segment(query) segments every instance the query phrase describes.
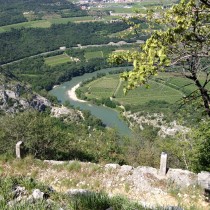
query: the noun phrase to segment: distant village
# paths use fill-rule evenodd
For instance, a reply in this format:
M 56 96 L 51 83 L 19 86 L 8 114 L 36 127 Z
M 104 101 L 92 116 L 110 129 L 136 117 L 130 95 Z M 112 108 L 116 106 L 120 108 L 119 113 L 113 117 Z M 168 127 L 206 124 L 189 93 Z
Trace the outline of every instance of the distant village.
M 80 0 L 80 1 L 76 3 L 79 4 L 82 10 L 89 10 L 91 6 L 97 7 L 100 8 L 107 7 L 104 5 L 108 4 L 113 3 L 127 3 L 127 4 L 135 2 L 140 2 L 144 0 Z M 129 5 L 125 5 L 122 7 L 126 8 L 130 8 L 133 6 Z
M 92 8 L 90 7 L 100 8 L 104 8 L 108 6 L 108 7 L 111 6 L 107 4 L 118 4 L 117 7 L 119 7 L 119 4 L 119 3 L 123 3 L 120 7 L 127 8 L 132 8 L 134 2 L 138 2 L 151 1 L 149 0 L 82 0 L 73 3 L 80 5 L 80 8 L 83 10 L 89 10 Z M 113 15 L 112 11 L 110 11 L 110 15 L 113 16 L 117 15 L 120 16 L 134 16 L 130 13 L 114 13 Z M 164 8 L 167 8 L 171 6 L 171 4 L 161 6 Z
M 89 3 L 93 4 L 96 3 L 94 4 L 103 3 L 127 3 L 136 2 L 140 2 L 143 0 L 82 0 L 78 2 L 81 4 L 88 4 Z

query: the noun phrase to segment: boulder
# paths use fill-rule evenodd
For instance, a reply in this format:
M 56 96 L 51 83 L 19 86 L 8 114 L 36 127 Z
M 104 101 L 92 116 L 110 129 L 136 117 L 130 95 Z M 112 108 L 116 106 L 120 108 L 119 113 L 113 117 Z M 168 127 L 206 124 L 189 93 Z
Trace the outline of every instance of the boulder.
M 177 169 L 169 169 L 166 175 L 167 179 L 173 181 L 173 182 L 181 187 L 188 187 L 188 186 L 197 184 L 197 175 L 194 173 L 187 170 Z
M 90 193 L 90 191 L 85 189 L 70 189 L 66 191 L 66 194 L 71 196 L 80 195 L 86 195 Z
M 133 168 L 133 173 L 129 176 L 127 180 L 133 185 L 136 191 L 141 192 L 145 192 L 152 191 L 154 189 L 152 185 L 153 183 L 158 181 L 157 174 L 157 169 L 150 167 L 138 167 L 134 169 Z
M 105 169 L 116 169 L 120 168 L 120 165 L 118 164 L 106 164 L 105 167 Z
M 16 186 L 13 192 L 12 192 L 14 196 L 14 198 L 17 198 L 27 194 L 27 192 L 25 188 L 26 187 Z
M 44 197 L 44 193 L 39 190 L 40 189 L 35 189 L 32 194 L 33 198 L 36 200 L 42 200 Z
M 66 161 L 62 161 L 50 160 L 45 160 L 42 162 L 54 165 L 60 165 L 66 163 Z
M 198 174 L 198 183 L 202 188 L 206 189 L 210 189 L 210 172 L 201 171 L 203 172 L 199 173 Z
M 125 165 L 121 166 L 121 167 L 119 171 L 120 176 L 121 175 L 128 174 L 128 173 L 133 172 L 131 171 L 135 168 L 133 167 L 128 165 Z

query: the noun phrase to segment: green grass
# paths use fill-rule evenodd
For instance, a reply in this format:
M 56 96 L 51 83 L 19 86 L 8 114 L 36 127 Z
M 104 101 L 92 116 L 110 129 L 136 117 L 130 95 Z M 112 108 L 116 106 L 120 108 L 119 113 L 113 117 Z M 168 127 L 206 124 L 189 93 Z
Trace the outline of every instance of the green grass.
M 95 51 L 91 52 L 85 52 L 85 58 L 88 60 L 94 58 L 103 58 L 103 52 L 101 51 Z
M 107 21 L 116 20 L 122 17 L 115 15 L 117 16 L 107 16 L 103 17 L 103 20 Z
M 81 17 L 76 17 L 66 18 L 62 18 L 52 19 L 50 20 L 51 24 L 65 24 L 69 22 L 81 22 L 90 21 L 94 20 L 93 17 L 89 16 L 85 16 Z
M 114 10 L 116 14 L 117 13 L 134 13 L 134 8 L 133 7 L 129 8 L 121 7 L 123 6 L 119 7 L 112 7 L 112 6 L 109 8 L 106 9 Z
M 37 22 L 33 22 L 29 27 L 36 28 L 49 28 L 52 24 L 48 21 L 35 21 Z
M 63 208 L 67 209 L 78 210 L 103 210 L 107 209 L 111 207 L 116 210 L 120 210 L 125 209 L 129 210 L 136 209 L 141 210 L 146 209 L 136 202 L 130 201 L 127 198 L 118 196 L 110 197 L 105 193 L 101 192 L 97 193 L 88 191 L 86 194 L 67 195 L 60 193 L 50 191 L 49 187 L 44 185 L 37 182 L 33 179 L 28 177 L 1 177 L 0 180 L 1 199 L 0 202 L 0 209 L 21 210 L 36 209 L 43 210 L 48 209 L 55 210 Z M 38 199 L 31 202 L 31 198 L 28 202 L 26 199 L 30 196 L 34 189 L 38 189 L 37 188 L 48 195 L 51 201 L 50 203 L 45 199 L 41 200 Z M 15 201 L 13 205 L 8 205 L 8 201 L 13 201 L 19 196 L 14 193 L 15 186 L 25 187 L 25 193 L 20 202 Z M 26 193 L 26 197 L 24 197 Z
M 121 4 L 117 3 L 108 3 L 104 6 L 106 7 L 100 8 L 96 7 L 92 7 L 91 10 L 95 10 L 102 11 L 100 10 L 104 11 L 103 10 L 113 11 L 113 13 L 134 13 L 134 10 L 136 7 L 135 8 L 131 6 L 128 8 L 126 8 L 127 4 L 119 3 Z M 138 8 L 140 9 L 139 5 Z
M 152 78 L 158 82 L 162 83 L 173 88 L 183 92 L 186 96 L 187 95 L 191 93 L 197 89 L 192 80 L 187 79 L 179 73 L 167 72 L 169 73 L 161 73 L 155 78 L 156 77 Z M 201 74 L 199 77 L 200 81 L 203 82 L 204 82 L 205 76 Z M 207 86 L 207 89 L 210 89 L 210 82 Z
M 0 27 L 0 33 L 7 32 L 5 31 L 10 31 L 12 28 L 17 29 L 24 27 L 25 28 L 47 28 L 51 27 L 52 24 L 67 24 L 69 22 L 77 22 L 88 21 L 92 21 L 93 19 L 93 18 L 89 16 L 84 16 L 86 17 L 81 17 L 63 18 L 59 18 L 44 20 L 39 20 L 26 22 L 14 24 Z
M 154 104 L 152 110 L 158 109 L 158 103 L 165 109 L 167 108 L 166 104 L 179 104 L 182 97 L 188 95 L 197 89 L 195 85 L 188 79 L 184 77 L 179 73 L 169 72 L 161 73 L 156 77 L 153 77 L 149 82 L 149 89 L 144 86 L 137 87 L 136 89 L 129 91 L 125 96 L 123 90 L 123 89 L 126 84 L 124 81 L 119 81 L 119 75 L 107 75 L 103 77 L 90 82 L 81 87 L 81 90 L 86 97 L 90 100 L 94 100 L 96 99 L 100 101 L 101 99 L 106 98 L 114 97 L 113 100 L 125 106 L 129 105 L 130 106 L 135 107 L 135 110 L 138 110 L 138 107 L 146 106 L 149 109 L 151 109 L 151 103 Z M 210 84 L 208 84 L 206 89 L 210 89 Z M 201 79 L 202 81 L 202 74 Z
M 143 13 L 146 13 L 146 9 L 156 9 L 157 6 L 163 6 L 161 5 L 167 6 L 165 5 L 170 5 L 175 2 L 176 2 L 175 0 L 169 1 L 171 0 L 164 0 L 160 2 L 159 0 L 148 0 L 150 1 L 135 2 L 131 4 L 133 5 L 129 5 L 126 3 L 107 3 L 101 8 L 95 7 L 91 7 L 91 10 L 106 10 L 115 11 L 112 13 L 135 13 L 136 8 L 139 12 Z
M 88 93 L 90 93 L 85 95 L 89 97 L 87 98 L 96 98 L 98 99 L 111 97 L 115 91 L 115 90 L 117 87 L 119 79 L 116 75 L 111 75 L 113 76 L 109 76 L 103 77 L 101 78 L 91 82 L 84 86 L 88 88 Z
M 180 99 L 184 94 L 181 88 L 180 91 L 177 86 L 181 84 L 186 84 L 187 80 L 180 77 L 178 77 L 173 80 L 170 78 L 169 74 L 165 73 L 164 75 L 165 79 L 170 79 L 171 84 L 156 81 L 152 80 L 149 83 L 150 87 L 148 89 L 143 86 L 141 86 L 133 90 L 128 92 L 127 95 L 124 95 L 123 90 L 125 84 L 127 83 L 123 82 L 119 83 L 119 75 L 108 75 L 104 77 L 100 78 L 85 85 L 82 89 L 86 94 L 89 99 L 93 98 L 100 99 L 104 98 L 108 98 L 115 95 L 115 100 L 119 102 L 120 104 L 125 105 L 131 104 L 134 105 L 141 105 L 146 103 L 152 100 L 156 100 L 165 101 L 169 103 L 174 103 Z
M 2 33 L 6 31 L 3 27 L 0 27 L 0 33 Z
M 20 74 L 20 76 L 27 77 L 39 77 L 39 75 L 35 74 Z
M 68 55 L 64 54 L 60 55 L 58 55 L 50 57 L 45 58 L 45 64 L 52 66 L 53 66 L 69 62 L 71 61 L 71 59 Z
M 49 21 L 45 20 L 36 20 L 38 21 L 33 21 L 20 23 L 4 26 L 0 27 L 0 32 L 3 32 L 10 31 L 12 28 L 17 29 L 24 27 L 25 28 L 31 28 L 29 27 L 35 28 L 37 27 L 46 28 L 51 26 L 51 23 Z
M 143 87 L 139 87 L 133 90 L 128 92 L 126 96 L 124 95 L 123 91 L 123 87 L 122 85 L 116 95 L 116 99 L 122 104 L 130 104 L 130 103 L 134 105 L 143 104 L 148 102 L 151 100 L 159 100 L 169 102 L 169 103 L 173 103 L 179 100 L 183 94 L 179 91 L 173 88 L 167 86 L 163 84 L 158 83 L 154 81 L 150 81 L 149 83 L 150 87 L 148 89 L 142 86 Z

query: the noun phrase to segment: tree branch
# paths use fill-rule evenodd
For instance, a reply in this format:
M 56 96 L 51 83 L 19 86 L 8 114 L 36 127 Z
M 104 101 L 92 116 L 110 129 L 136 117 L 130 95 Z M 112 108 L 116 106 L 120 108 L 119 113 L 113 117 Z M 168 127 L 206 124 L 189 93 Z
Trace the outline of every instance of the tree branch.
M 210 1 L 208 0 L 200 0 L 200 2 L 201 2 L 207 6 L 210 7 Z
M 182 57 L 176 58 L 178 59 L 169 65 L 175 65 L 179 62 L 190 58 L 194 56 L 191 54 L 188 55 L 186 55 Z M 203 54 L 199 54 L 195 55 L 198 57 L 210 57 L 210 55 L 209 55 L 206 53 L 201 53 Z
M 196 90 L 192 92 L 187 96 L 186 96 L 176 102 L 179 102 L 180 100 L 179 106 L 175 111 L 175 113 L 180 109 L 187 103 L 191 103 L 189 102 L 193 101 L 198 98 L 201 97 L 201 94 L 196 95 L 198 96 L 193 96 L 194 93 L 198 92 L 198 90 Z M 183 100 L 188 99 L 188 101 L 186 102 Z
M 208 78 L 210 73 L 208 71 L 206 74 L 206 78 L 205 82 L 203 86 L 204 89 L 206 85 L 210 82 L 210 78 Z

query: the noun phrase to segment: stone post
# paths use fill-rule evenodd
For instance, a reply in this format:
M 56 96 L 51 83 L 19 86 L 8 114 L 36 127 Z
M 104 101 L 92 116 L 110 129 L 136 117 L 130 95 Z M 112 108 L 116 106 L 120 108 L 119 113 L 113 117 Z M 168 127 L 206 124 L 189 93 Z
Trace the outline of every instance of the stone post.
M 21 141 L 17 142 L 16 147 L 16 158 L 21 158 L 23 154 L 22 155 L 23 150 L 22 152 L 23 148 L 23 143 L 24 142 Z
M 163 176 L 165 176 L 167 171 L 167 153 L 163 152 L 161 154 L 160 165 L 160 169 L 159 174 Z

